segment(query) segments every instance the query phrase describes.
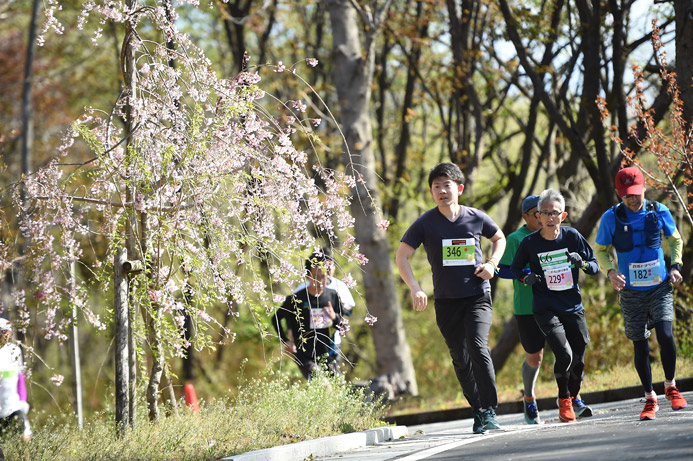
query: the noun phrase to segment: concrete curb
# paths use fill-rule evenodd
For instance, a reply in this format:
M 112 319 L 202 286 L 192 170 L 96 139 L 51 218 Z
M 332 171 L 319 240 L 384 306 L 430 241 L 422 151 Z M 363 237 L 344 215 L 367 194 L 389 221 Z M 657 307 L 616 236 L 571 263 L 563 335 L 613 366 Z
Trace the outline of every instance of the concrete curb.
M 303 460 L 311 456 L 316 457 L 327 456 L 335 453 L 369 446 L 405 437 L 408 435 L 408 429 L 404 426 L 392 426 L 367 430 L 362 432 L 351 433 L 311 440 L 259 450 L 223 458 L 222 461 L 280 461 Z
M 460 408 L 428 412 L 398 415 L 384 418 L 386 422 L 399 425 L 414 425 L 444 422 L 472 417 L 472 409 L 468 407 Z M 632 387 L 613 389 L 601 391 L 580 393 L 586 404 L 592 404 L 632 399 L 632 398 L 645 397 L 641 386 L 632 386 Z M 516 401 L 500 403 L 496 410 L 497 414 L 523 413 L 522 403 L 519 399 Z M 693 378 L 681 378 L 676 380 L 677 388 L 682 392 L 693 391 Z M 556 397 L 536 399 L 539 410 L 556 408 Z M 656 382 L 653 389 L 660 395 L 664 394 L 663 382 Z

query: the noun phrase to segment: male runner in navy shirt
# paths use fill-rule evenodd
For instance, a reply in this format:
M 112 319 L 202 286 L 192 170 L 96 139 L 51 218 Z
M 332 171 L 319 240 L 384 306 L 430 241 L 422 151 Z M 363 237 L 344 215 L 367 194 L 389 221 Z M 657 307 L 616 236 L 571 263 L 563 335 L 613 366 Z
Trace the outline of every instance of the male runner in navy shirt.
M 464 188 L 464 175 L 456 164 L 442 163 L 433 168 L 429 175 L 430 191 L 436 207 L 425 213 L 415 221 L 402 237 L 396 260 L 401 277 L 410 288 L 415 311 L 423 311 L 427 304 L 427 296 L 413 274 L 409 260 L 419 246 L 423 243 L 432 271 L 437 324 L 448 346 L 457 378 L 474 412 L 473 432 L 480 434 L 489 429 L 500 429 L 494 412 L 498 404 L 494 370 L 488 345 L 488 339 L 492 318 L 492 305 L 489 281 L 498 270 L 498 263 L 505 249 L 505 236 L 496 224 L 482 211 L 459 205 L 458 200 Z M 492 244 L 492 255 L 484 261 L 480 245 L 480 237 L 488 238 Z

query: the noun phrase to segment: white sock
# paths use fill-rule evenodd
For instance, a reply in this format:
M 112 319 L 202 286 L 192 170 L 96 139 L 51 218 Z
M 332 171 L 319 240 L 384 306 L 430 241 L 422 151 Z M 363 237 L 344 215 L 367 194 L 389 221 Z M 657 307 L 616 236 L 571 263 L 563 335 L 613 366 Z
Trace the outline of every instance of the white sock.
M 645 397 L 646 399 L 657 400 L 657 395 L 654 390 L 653 391 L 647 392 L 645 393 Z
M 666 380 L 664 382 L 664 388 L 666 389 L 668 388 L 676 385 L 675 379 L 670 380 L 672 381 Z

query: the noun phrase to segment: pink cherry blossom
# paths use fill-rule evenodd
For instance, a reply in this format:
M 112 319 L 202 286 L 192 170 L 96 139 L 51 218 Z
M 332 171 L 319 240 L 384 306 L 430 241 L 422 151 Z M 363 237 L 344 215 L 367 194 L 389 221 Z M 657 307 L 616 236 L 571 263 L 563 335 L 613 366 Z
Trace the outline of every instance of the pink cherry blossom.
M 356 286 L 356 283 L 351 274 L 352 273 L 349 273 L 345 275 L 342 280 L 346 284 L 348 288 L 352 288 Z
M 313 126 L 322 124 L 318 115 L 330 112 L 306 104 L 315 99 L 300 90 L 291 95 L 290 84 L 280 99 L 264 92 L 259 71 L 250 71 L 250 56 L 245 56 L 240 74 L 222 79 L 203 51 L 175 27 L 176 5 L 172 5 L 169 16 L 161 6 L 139 9 L 134 26 L 148 29 L 146 35 L 134 34 L 133 43 L 137 61 L 137 95 L 125 95 L 111 107 L 88 107 L 59 140 L 60 146 L 52 160 L 23 180 L 23 189 L 33 209 L 20 211 L 17 218 L 21 236 L 29 244 L 21 258 L 30 297 L 23 291 L 14 291 L 17 331 L 42 331 L 47 339 L 66 341 L 68 327 L 81 318 L 100 331 L 108 328 L 113 316 L 91 302 L 94 290 L 112 294 L 115 252 L 130 245 L 129 260 L 142 260 L 142 271 L 131 273 L 131 301 L 137 309 L 155 309 L 165 356 L 182 354 L 189 345 L 180 334 L 188 316 L 199 332 L 194 347 L 215 347 L 218 338 L 234 340 L 236 333 L 217 314 L 217 306 L 224 306 L 233 320 L 243 312 L 270 312 L 283 298 L 274 287 L 293 286 L 303 278 L 302 260 L 308 251 L 329 242 L 346 261 L 367 262 L 354 239 L 350 192 L 361 178 L 326 168 L 319 160 L 325 156 Z M 121 25 L 135 18 L 124 2 L 85 1 L 76 21 L 81 28 L 88 22 Z M 42 39 L 49 33 L 62 34 L 66 29 L 60 22 L 61 0 L 45 0 Z M 19 256 L 15 243 L 0 244 L 0 269 Z M 274 68 L 279 77 L 304 82 L 294 65 L 287 68 L 280 60 Z M 69 277 L 71 264 L 90 272 L 89 282 Z M 12 190 L 13 204 L 22 210 L 21 187 Z M 129 118 L 137 128 L 129 134 L 117 120 Z M 74 169 L 74 164 L 84 159 L 86 149 L 92 160 Z M 140 41 L 142 37 L 161 37 L 161 43 Z M 350 330 L 347 319 L 339 327 L 341 335 Z M 103 45 L 100 28 L 91 38 Z M 307 66 L 317 67 L 318 59 L 307 58 Z M 51 380 L 58 386 L 64 378 L 57 374 Z M 345 283 L 356 285 L 349 273 Z M 280 105 L 280 110 L 273 114 L 272 105 Z M 198 0 L 181 2 L 197 6 Z
M 377 321 L 377 317 L 374 316 L 370 314 L 368 314 L 364 319 L 364 320 L 369 326 L 373 326 Z
M 340 335 L 344 337 L 350 329 L 349 320 L 348 318 L 341 318 L 339 325 L 337 327 L 340 334 Z

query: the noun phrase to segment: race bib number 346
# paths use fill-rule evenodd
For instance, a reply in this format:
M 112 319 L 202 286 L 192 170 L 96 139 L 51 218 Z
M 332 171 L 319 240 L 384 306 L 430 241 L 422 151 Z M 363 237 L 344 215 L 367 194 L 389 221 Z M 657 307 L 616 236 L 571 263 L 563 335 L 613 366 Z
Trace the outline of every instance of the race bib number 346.
M 474 265 L 476 261 L 476 253 L 475 238 L 470 238 L 468 239 L 442 239 L 443 261 L 443 266 L 455 266 Z

